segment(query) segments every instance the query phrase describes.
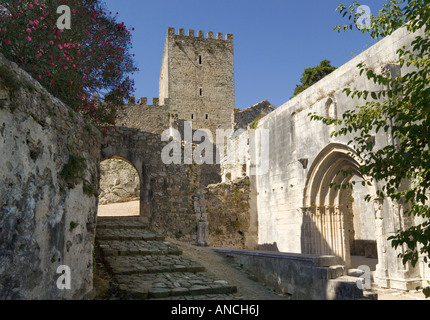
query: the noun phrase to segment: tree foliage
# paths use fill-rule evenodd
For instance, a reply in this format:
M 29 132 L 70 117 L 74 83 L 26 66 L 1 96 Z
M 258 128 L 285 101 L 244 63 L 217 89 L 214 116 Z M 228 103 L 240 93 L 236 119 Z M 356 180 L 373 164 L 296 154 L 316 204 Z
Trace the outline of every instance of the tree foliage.
M 405 264 L 409 261 L 414 267 L 421 258 L 430 265 L 430 210 L 428 197 L 430 185 L 430 37 L 430 5 L 428 0 L 389 0 L 377 16 L 372 16 L 370 28 L 359 29 L 363 33 L 369 33 L 373 39 L 379 40 L 391 34 L 399 28 L 405 28 L 414 35 L 411 45 L 402 47 L 397 51 L 398 63 L 402 69 L 402 75 L 394 75 L 390 73 L 376 74 L 374 70 L 361 63 L 357 66 L 362 74 L 381 90 L 370 91 L 345 88 L 344 92 L 351 97 L 362 97 L 366 103 L 344 113 L 341 120 L 328 119 L 314 114 L 310 115 L 313 120 L 320 120 L 327 124 L 338 124 L 340 129 L 333 133 L 333 136 L 343 136 L 349 133 L 357 133 L 354 139 L 350 142 L 364 163 L 359 168 L 362 175 L 370 177 L 384 186 L 377 192 L 380 198 L 388 197 L 405 207 L 404 215 L 419 218 L 420 222 L 404 230 L 397 230 L 396 234 L 388 239 L 394 248 L 401 246 L 407 248 L 400 256 Z M 337 31 L 353 29 L 361 15 L 359 9 L 360 5 L 356 1 L 348 8 L 341 4 L 337 9 L 343 16 L 347 15 L 351 23 L 335 27 Z M 393 143 L 378 150 L 373 150 L 373 144 L 368 142 L 372 132 L 381 130 L 390 133 L 393 138 Z M 430 288 L 424 288 L 424 294 L 430 296 Z
M 330 61 L 328 60 L 324 60 L 319 63 L 319 65 L 317 66 L 305 69 L 301 79 L 300 80 L 301 84 L 296 86 L 293 96 L 297 95 L 311 86 L 319 81 L 332 72 L 338 68 L 331 66 Z
M 38 81 L 52 94 L 79 113 L 88 121 L 98 126 L 114 124 L 118 116 L 118 108 L 134 89 L 130 77 L 136 70 L 131 52 L 131 33 L 123 23 L 118 22 L 115 16 L 106 10 L 105 5 L 98 0 L 0 0 L 0 46 L 2 54 L 8 59 L 16 63 Z M 57 22 L 61 16 L 56 10 L 62 5 L 70 7 L 71 29 L 59 29 Z M 109 96 L 108 103 L 101 105 L 91 98 L 94 93 L 103 98 L 105 94 Z

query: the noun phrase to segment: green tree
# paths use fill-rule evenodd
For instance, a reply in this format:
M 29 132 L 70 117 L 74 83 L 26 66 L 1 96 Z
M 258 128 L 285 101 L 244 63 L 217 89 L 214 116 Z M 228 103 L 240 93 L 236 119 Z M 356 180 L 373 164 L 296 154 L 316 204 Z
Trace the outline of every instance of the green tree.
M 405 230 L 399 230 L 388 239 L 394 248 L 406 245 L 407 250 L 400 256 L 405 264 L 409 262 L 415 267 L 421 254 L 425 263 L 430 263 L 430 211 L 428 195 L 430 184 L 430 24 L 430 6 L 428 0 L 390 0 L 377 15 L 371 17 L 369 28 L 358 28 L 363 33 L 369 33 L 373 39 L 378 40 L 391 34 L 399 28 L 405 28 L 414 35 L 411 45 L 403 47 L 396 52 L 398 59 L 397 64 L 404 68 L 402 75 L 378 74 L 362 63 L 357 66 L 362 75 L 382 89 L 375 91 L 360 90 L 345 88 L 344 91 L 348 96 L 364 98 L 365 104 L 343 113 L 342 120 L 333 120 L 310 113 L 311 119 L 322 121 L 327 124 L 337 124 L 339 129 L 333 133 L 333 137 L 353 133 L 357 133 L 355 138 L 349 142 L 363 161 L 359 169 L 362 174 L 382 183 L 383 187 L 378 192 L 379 197 L 388 197 L 395 201 L 404 205 L 406 215 L 416 218 L 421 222 Z M 355 2 L 348 8 L 341 4 L 337 9 L 343 16 L 349 15 L 349 24 L 334 27 L 337 31 L 353 29 L 362 17 L 359 3 Z M 391 133 L 394 143 L 375 151 L 369 140 L 372 132 L 382 130 Z M 430 296 L 430 286 L 423 290 L 427 297 Z
M 122 23 L 118 22 L 116 16 L 108 11 L 104 3 L 100 0 L 0 0 L 0 50 L 3 55 L 26 71 L 53 95 L 82 115 L 84 119 L 98 126 L 113 125 L 118 117 L 118 110 L 122 103 L 117 103 L 126 99 L 134 89 L 130 77 L 136 70 L 131 51 L 131 31 Z M 65 4 L 70 10 L 71 29 L 64 29 L 57 23 L 61 16 L 56 9 Z M 108 103 L 100 104 L 91 98 L 93 94 L 98 94 L 103 100 L 104 94 L 109 94 Z
M 301 79 L 300 80 L 301 84 L 296 86 L 293 96 L 295 96 L 319 81 L 332 72 L 338 68 L 331 66 L 329 60 L 324 60 L 320 62 L 318 66 L 305 69 Z

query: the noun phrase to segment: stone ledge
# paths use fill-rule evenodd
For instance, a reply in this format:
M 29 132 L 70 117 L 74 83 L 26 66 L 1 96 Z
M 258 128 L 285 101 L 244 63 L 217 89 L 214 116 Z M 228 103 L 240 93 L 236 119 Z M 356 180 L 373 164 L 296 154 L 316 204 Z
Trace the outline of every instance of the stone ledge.
M 341 260 L 339 257 L 326 255 L 318 256 L 301 254 L 291 253 L 276 252 L 266 251 L 238 250 L 223 249 L 214 248 L 213 250 L 220 253 L 227 254 L 236 254 L 248 256 L 263 257 L 281 259 L 294 260 L 311 263 L 313 267 L 329 267 L 339 265 L 341 264 Z

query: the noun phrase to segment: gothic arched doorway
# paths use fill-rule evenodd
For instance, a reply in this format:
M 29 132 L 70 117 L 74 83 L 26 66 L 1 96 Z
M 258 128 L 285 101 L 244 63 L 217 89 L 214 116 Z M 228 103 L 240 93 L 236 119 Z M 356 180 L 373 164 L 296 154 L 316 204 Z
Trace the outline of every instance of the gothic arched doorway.
M 367 181 L 359 172 L 359 161 L 352 149 L 342 144 L 330 144 L 319 153 L 309 171 L 304 192 L 304 198 L 302 232 L 302 253 L 306 254 L 327 255 L 335 255 L 341 258 L 345 265 L 351 267 L 351 256 L 361 256 L 371 258 L 377 258 L 376 245 L 375 217 L 372 203 L 365 201 L 366 195 L 375 196 L 374 187 L 366 184 L 362 187 L 362 182 Z M 351 187 L 336 187 L 350 185 Z M 344 175 L 343 171 L 349 173 Z

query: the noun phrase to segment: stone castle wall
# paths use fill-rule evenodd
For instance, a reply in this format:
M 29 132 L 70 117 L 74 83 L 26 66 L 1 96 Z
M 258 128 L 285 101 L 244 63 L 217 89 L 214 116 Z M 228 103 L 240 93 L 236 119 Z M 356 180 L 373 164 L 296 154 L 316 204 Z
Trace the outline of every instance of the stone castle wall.
M 169 128 L 170 124 L 170 111 L 169 99 L 161 100 L 158 98 L 153 98 L 152 104 L 148 104 L 148 101 L 146 97 L 142 97 L 139 101 L 135 101 L 134 98 L 130 99 L 129 103 L 123 106 L 123 110 L 117 124 L 119 126 L 125 125 L 127 127 L 140 129 L 141 131 L 153 133 L 161 135 L 163 131 Z
M 99 178 L 99 168 L 101 136 L 99 131 L 82 120 L 79 115 L 53 97 L 26 73 L 0 55 L 0 162 L 0 299 L 81 299 L 89 297 L 92 290 L 93 248 Z M 63 265 L 69 266 L 71 273 L 71 290 L 60 290 L 57 286 L 57 281 L 62 274 L 57 274 L 57 268 Z
M 204 194 L 206 209 L 208 214 L 207 218 L 209 223 L 209 239 L 211 247 L 222 248 L 230 248 L 243 249 L 247 248 L 247 237 L 250 226 L 249 201 L 250 203 L 250 183 L 249 178 L 245 177 L 228 183 L 222 183 L 214 185 L 210 185 L 204 190 Z
M 160 135 L 142 131 L 134 128 L 120 127 L 115 129 L 111 127 L 102 146 L 102 160 L 111 159 L 120 159 L 131 163 L 138 173 L 140 181 L 140 214 L 156 231 L 187 240 L 195 238 L 196 234 L 196 224 L 193 203 L 194 191 L 200 188 L 200 169 L 198 165 L 170 164 L 164 164 L 162 160 L 162 151 L 169 143 L 162 140 Z

